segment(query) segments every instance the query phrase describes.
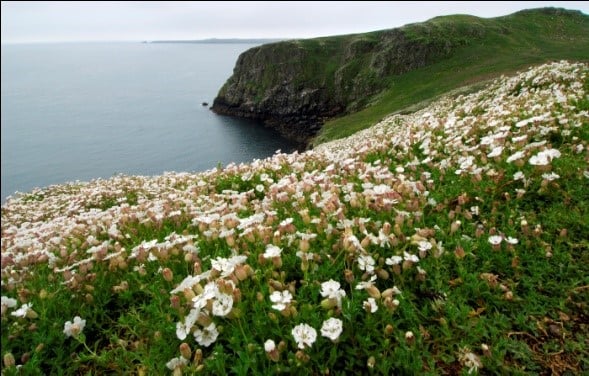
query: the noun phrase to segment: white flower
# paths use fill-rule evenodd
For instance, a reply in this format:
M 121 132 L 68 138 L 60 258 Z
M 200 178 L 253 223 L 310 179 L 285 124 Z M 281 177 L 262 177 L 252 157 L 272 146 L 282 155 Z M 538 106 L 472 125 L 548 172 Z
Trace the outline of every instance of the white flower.
M 178 368 L 182 368 L 188 364 L 188 360 L 181 356 L 172 359 L 168 362 L 166 363 L 166 367 L 171 370 L 174 370 Z
M 410 254 L 406 252 L 404 252 L 404 256 L 403 257 L 405 261 L 410 261 L 415 263 L 419 262 L 419 259 L 417 255 Z
M 367 311 L 371 313 L 375 313 L 378 309 L 378 306 L 374 298 L 370 297 L 365 301 L 363 303 L 363 308 Z
M 81 319 L 79 316 L 75 316 L 73 322 L 69 321 L 68 321 L 64 324 L 64 328 L 63 332 L 66 336 L 67 337 L 74 336 L 72 337 L 77 337 L 83 330 L 86 324 L 86 320 Z
M 503 150 L 503 148 L 502 146 L 498 146 L 494 148 L 493 148 L 491 152 L 489 153 L 488 153 L 487 157 L 492 158 L 499 156 L 500 156 Z
M 549 164 L 549 161 L 545 155 L 541 153 L 540 153 L 537 155 L 532 156 L 529 160 L 529 163 L 532 165 L 544 166 Z
M 462 365 L 469 368 L 468 370 L 468 374 L 475 372 L 477 372 L 479 368 L 482 368 L 482 363 L 477 355 L 473 353 L 467 348 L 462 348 L 459 352 L 459 360 Z
M 284 310 L 288 304 L 292 301 L 292 294 L 287 290 L 280 292 L 278 291 L 274 291 L 270 296 L 270 300 L 274 303 L 271 308 L 273 308 L 280 311 Z
M 509 237 L 506 239 L 507 243 L 514 245 L 519 243 L 517 242 L 519 242 L 517 238 Z
M 426 241 L 421 241 L 418 243 L 418 247 L 419 251 L 424 251 L 424 252 L 429 250 L 432 248 L 432 244 L 430 242 Z
M 523 172 L 519 171 L 515 173 L 513 177 L 515 181 L 516 180 L 521 180 L 525 179 L 525 176 Z
M 376 275 L 372 275 L 369 281 L 363 281 L 359 282 L 356 286 L 356 289 L 359 290 L 370 288 L 373 284 L 377 277 Z
M 493 235 L 488 238 L 488 242 L 493 245 L 498 245 L 503 241 L 503 237 L 499 235 Z
M 333 341 L 337 340 L 342 332 L 343 328 L 343 324 L 342 320 L 335 318 L 331 318 L 323 322 L 321 329 L 321 335 L 330 339 Z
M 312 327 L 307 324 L 299 324 L 293 328 L 291 332 L 299 349 L 304 349 L 306 345 L 310 347 L 316 340 L 317 334 L 316 330 Z
M 200 315 L 200 308 L 197 309 L 193 308 L 185 318 L 184 323 L 180 322 L 176 323 L 176 335 L 180 340 L 184 340 L 190 332 L 196 321 Z
M 529 163 L 533 165 L 547 165 L 555 158 L 557 158 L 561 156 L 561 154 L 559 150 L 555 149 L 548 149 L 543 151 L 542 151 L 535 155 L 530 158 Z
M 271 258 L 278 257 L 281 255 L 282 249 L 274 245 L 270 244 L 269 243 L 266 247 L 266 249 L 263 255 L 263 257 L 267 259 Z
M 226 316 L 231 310 L 233 306 L 233 297 L 230 295 L 222 293 L 218 293 L 213 301 L 212 308 L 212 314 L 216 316 Z
M 13 316 L 18 317 L 25 317 L 30 309 L 32 308 L 32 303 L 25 303 L 27 304 L 23 304 L 20 308 L 10 314 Z
M 7 312 L 8 308 L 14 308 L 17 304 L 17 303 L 16 299 L 10 298 L 2 295 L 1 300 L 1 313 L 2 317 Z
M 513 162 L 522 158 L 525 156 L 525 153 L 521 151 L 518 151 L 516 152 L 507 158 L 506 162 L 509 163 Z
M 393 256 L 391 257 L 386 259 L 385 262 L 388 265 L 396 265 L 400 264 L 403 260 L 404 259 L 400 256 Z
M 190 329 L 183 323 L 181 322 L 177 322 L 176 325 L 176 334 L 178 338 L 178 339 L 183 340 L 187 337 L 187 333 L 188 334 Z
M 232 274 L 236 266 L 241 264 L 247 260 L 246 256 L 241 255 L 239 256 L 235 256 L 228 259 L 226 258 L 218 257 L 212 260 L 211 261 L 212 268 L 220 272 L 221 272 L 221 277 L 225 278 Z
M 200 328 L 195 330 L 194 335 L 195 339 L 199 345 L 207 347 L 216 341 L 219 333 L 214 322 L 213 322 L 201 330 Z
M 331 279 L 330 280 L 321 284 L 322 289 L 320 293 L 324 297 L 337 299 L 339 301 L 341 298 L 346 296 L 346 292 L 340 288 L 340 283 Z
M 276 348 L 275 342 L 273 340 L 269 339 L 266 342 L 265 340 L 264 347 L 265 351 L 268 352 L 274 351 Z
M 557 174 L 553 172 L 549 172 L 551 173 L 544 173 L 542 176 L 542 178 L 548 181 L 553 181 L 560 178 L 561 177 Z
M 17 300 L 13 298 L 5 297 L 7 296 L 2 296 L 1 299 L 1 305 L 6 307 L 11 308 L 15 307 L 17 304 Z
M 358 265 L 360 269 L 372 274 L 374 271 L 375 260 L 369 255 L 360 255 L 358 258 Z

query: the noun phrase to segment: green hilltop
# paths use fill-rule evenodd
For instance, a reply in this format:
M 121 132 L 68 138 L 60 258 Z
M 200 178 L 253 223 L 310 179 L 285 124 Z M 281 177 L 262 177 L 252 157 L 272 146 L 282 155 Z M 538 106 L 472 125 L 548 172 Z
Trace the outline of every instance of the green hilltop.
M 250 49 L 239 57 L 233 74 L 221 89 L 212 109 L 219 113 L 262 120 L 288 137 L 314 145 L 349 135 L 372 124 L 391 112 L 413 110 L 443 93 L 547 61 L 565 59 L 576 61 L 589 61 L 589 17 L 579 11 L 551 8 L 521 11 L 507 16 L 487 19 L 464 15 L 436 17 L 426 22 L 411 24 L 398 28 L 367 33 L 271 43 Z
M 431 65 L 406 73 L 389 77 L 382 92 L 371 99 L 372 103 L 361 111 L 326 122 L 314 143 L 344 137 L 369 126 L 391 112 L 415 109 L 443 93 L 487 80 L 502 74 L 509 74 L 527 66 L 560 59 L 583 61 L 589 61 L 589 16 L 578 11 L 549 8 L 520 11 L 508 16 L 489 19 L 463 15 L 437 17 L 426 22 L 408 25 L 403 28 L 407 33 L 417 40 L 432 44 L 442 45 L 446 43 L 460 46 L 449 56 L 441 58 Z

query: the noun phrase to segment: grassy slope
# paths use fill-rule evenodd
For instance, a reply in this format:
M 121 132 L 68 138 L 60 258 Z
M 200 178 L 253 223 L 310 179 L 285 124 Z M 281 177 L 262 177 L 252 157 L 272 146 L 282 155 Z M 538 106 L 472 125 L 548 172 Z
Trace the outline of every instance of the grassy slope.
M 434 104 L 414 114 L 393 117 L 358 134 L 302 154 L 279 154 L 266 160 L 197 174 L 173 173 L 155 177 L 123 176 L 38 190 L 10 200 L 2 209 L 2 304 L 1 327 L 3 375 L 160 374 L 253 374 L 340 375 L 349 374 L 466 375 L 477 369 L 483 374 L 586 374 L 589 370 L 589 190 L 589 65 L 552 64 L 497 82 L 483 91 Z M 302 323 L 316 329 L 317 338 L 299 346 L 292 330 Z M 335 342 L 321 334 L 321 329 L 330 318 L 341 320 L 343 330 Z M 324 282 L 337 281 L 344 292 L 339 306 L 323 294 Z M 197 323 L 188 322 L 194 299 L 207 302 Z M 543 168 L 530 162 L 547 150 L 560 154 Z M 87 322 L 77 337 L 66 323 L 78 316 Z M 282 308 L 276 306 L 272 296 L 289 292 L 294 298 Z M 203 341 L 203 330 L 214 323 L 218 336 L 211 342 Z M 229 309 L 214 313 L 221 298 L 233 301 Z M 283 249 L 280 256 L 266 256 L 269 243 Z M 502 236 L 498 248 L 489 243 L 495 234 Z M 266 340 L 276 341 L 275 350 L 266 350 Z M 229 261 L 233 255 L 243 256 L 240 261 Z
M 435 18 L 425 23 L 409 25 L 403 28 L 415 38 L 463 38 L 464 31 L 482 28 L 487 31 L 482 40 L 464 41 L 469 44 L 459 49 L 449 58 L 417 70 L 398 76 L 390 78 L 389 88 L 379 95 L 368 108 L 353 114 L 334 119 L 325 124 L 317 137 L 312 143 L 316 145 L 323 142 L 348 136 L 373 124 L 388 114 L 406 110 L 414 110 L 416 104 L 426 103 L 446 92 L 500 75 L 512 73 L 527 66 L 553 60 L 566 59 L 580 61 L 589 61 L 589 16 L 580 14 L 563 16 L 547 15 L 541 10 L 519 12 L 508 16 L 492 19 L 485 19 L 469 16 L 451 16 Z

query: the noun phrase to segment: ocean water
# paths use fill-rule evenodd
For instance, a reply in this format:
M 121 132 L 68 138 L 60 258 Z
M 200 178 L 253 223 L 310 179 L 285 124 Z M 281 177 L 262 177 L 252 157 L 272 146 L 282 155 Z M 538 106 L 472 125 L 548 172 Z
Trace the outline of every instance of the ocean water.
M 167 171 L 202 171 L 233 162 L 246 162 L 271 156 L 278 150 L 289 152 L 296 150 L 296 145 L 257 123 L 214 114 L 203 102 L 211 104 L 221 86 L 230 75 L 239 54 L 255 45 L 243 44 L 88 43 L 65 43 L 57 44 L 1 45 L 1 187 L 2 203 L 16 191 L 27 192 L 35 188 L 79 180 L 86 181 L 96 178 L 107 178 L 120 173 L 131 175 L 157 175 Z

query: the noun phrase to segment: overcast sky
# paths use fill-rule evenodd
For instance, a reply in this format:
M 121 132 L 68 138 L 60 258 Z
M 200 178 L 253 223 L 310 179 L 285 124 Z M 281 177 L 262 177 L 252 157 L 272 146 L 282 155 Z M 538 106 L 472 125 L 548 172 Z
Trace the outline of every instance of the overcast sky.
M 589 1 L 531 1 L 487 2 L 454 1 L 444 2 L 292 2 L 279 1 L 271 2 L 213 2 L 145 1 L 129 2 L 125 1 L 27 2 L 1 1 L 1 43 L 68 41 L 132 41 L 177 39 L 184 40 L 214 38 L 303 38 L 365 32 L 402 26 L 409 23 L 425 21 L 436 16 L 454 14 L 468 14 L 486 18 L 506 15 L 522 9 L 551 6 L 579 10 L 589 15 Z

